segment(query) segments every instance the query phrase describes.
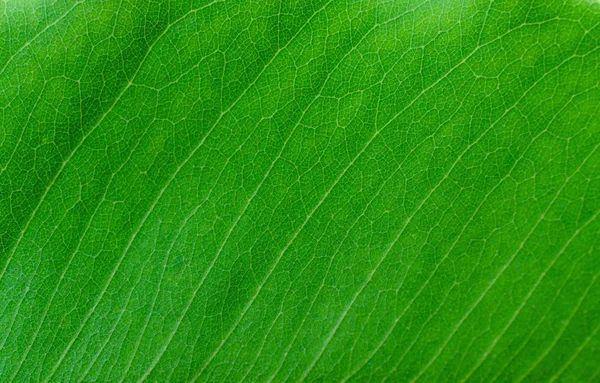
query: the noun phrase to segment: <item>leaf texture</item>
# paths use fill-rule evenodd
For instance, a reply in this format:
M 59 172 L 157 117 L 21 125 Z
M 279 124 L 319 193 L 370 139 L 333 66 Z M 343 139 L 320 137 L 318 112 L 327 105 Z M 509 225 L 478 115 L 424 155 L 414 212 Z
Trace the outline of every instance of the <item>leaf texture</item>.
M 33 0 L 4 0 L 0 10 L 0 382 L 195 382 L 347 381 L 368 382 L 483 382 L 600 381 L 600 263 L 600 3 L 588 0 L 398 0 L 239 1 L 235 0 Z

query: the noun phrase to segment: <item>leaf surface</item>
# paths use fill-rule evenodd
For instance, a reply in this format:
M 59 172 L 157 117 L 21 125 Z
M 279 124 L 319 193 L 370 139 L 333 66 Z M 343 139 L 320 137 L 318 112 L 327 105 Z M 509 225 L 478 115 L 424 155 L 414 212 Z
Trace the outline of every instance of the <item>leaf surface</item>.
M 589 0 L 352 1 L 123 0 L 33 1 L 7 0 L 0 4 L 0 374 L 1 382 L 184 381 L 238 382 L 245 381 L 483 382 L 599 381 L 600 307 L 600 3 Z

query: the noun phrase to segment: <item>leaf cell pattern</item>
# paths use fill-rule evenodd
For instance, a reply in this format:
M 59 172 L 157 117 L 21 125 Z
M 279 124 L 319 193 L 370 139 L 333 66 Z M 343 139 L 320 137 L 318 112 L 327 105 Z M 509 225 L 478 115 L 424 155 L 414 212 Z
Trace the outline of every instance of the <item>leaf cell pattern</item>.
M 2 382 L 172 381 L 256 381 L 481 382 L 598 381 L 600 342 L 599 234 L 600 229 L 600 4 L 593 0 L 475 0 L 461 1 L 415 0 L 342 0 L 286 1 L 191 0 L 7 1 L 0 3 L 0 376 Z

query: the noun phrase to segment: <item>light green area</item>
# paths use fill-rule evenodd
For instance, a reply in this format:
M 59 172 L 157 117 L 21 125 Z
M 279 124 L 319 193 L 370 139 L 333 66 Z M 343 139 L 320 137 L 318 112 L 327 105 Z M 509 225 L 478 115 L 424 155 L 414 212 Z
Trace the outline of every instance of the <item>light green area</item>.
M 600 3 L 588 0 L 313 0 L 309 1 L 215 0 L 5 0 L 0 3 L 0 382 L 238 381 L 483 382 L 600 382 Z

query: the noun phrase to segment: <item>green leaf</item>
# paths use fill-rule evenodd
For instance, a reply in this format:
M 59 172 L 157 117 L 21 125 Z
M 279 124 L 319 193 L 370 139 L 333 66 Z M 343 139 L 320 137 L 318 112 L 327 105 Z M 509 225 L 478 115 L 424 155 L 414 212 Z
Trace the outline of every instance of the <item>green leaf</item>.
M 600 381 L 600 217 L 600 4 L 593 0 L 364 0 L 263 1 L 221 0 L 34 0 L 6 0 L 0 3 L 0 378 L 1 382 L 238 381 L 489 382 Z

